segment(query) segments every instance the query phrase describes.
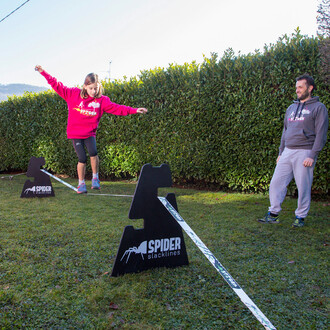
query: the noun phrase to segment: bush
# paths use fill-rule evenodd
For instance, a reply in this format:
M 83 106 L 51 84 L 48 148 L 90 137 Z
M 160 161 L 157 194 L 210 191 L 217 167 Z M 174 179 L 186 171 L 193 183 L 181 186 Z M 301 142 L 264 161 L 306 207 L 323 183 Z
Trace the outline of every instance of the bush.
M 127 146 L 123 144 L 112 144 L 114 145 L 109 145 L 104 148 L 100 157 L 102 161 L 102 167 L 104 167 L 103 173 L 108 176 L 113 176 L 119 178 L 130 176 L 134 178 L 140 169 L 140 164 L 139 157 L 135 150 L 131 146 Z
M 101 157 L 100 175 L 105 176 L 136 176 L 142 165 L 149 162 L 156 166 L 166 162 L 170 165 L 174 181 L 201 181 L 241 191 L 267 191 L 275 164 L 282 130 L 285 111 L 295 97 L 294 83 L 297 76 L 306 72 L 313 75 L 318 86 L 317 94 L 324 104 L 329 98 L 329 88 L 326 82 L 322 49 L 325 41 L 317 38 L 304 36 L 297 30 L 291 37 L 283 36 L 277 43 L 266 46 L 263 53 L 257 51 L 253 54 L 237 55 L 229 48 L 219 60 L 217 54 L 213 54 L 201 64 L 170 65 L 167 69 L 161 68 L 141 72 L 140 77 L 122 81 L 104 82 L 105 93 L 114 102 L 135 107 L 143 106 L 149 109 L 149 114 L 124 117 L 104 115 L 100 124 L 97 139 L 98 150 Z M 25 169 L 32 154 L 45 157 L 48 168 L 54 171 L 74 175 L 76 159 L 71 143 L 66 140 L 66 121 L 67 111 L 65 102 L 52 91 L 38 94 L 26 94 L 22 97 L 14 97 L 0 104 L 0 162 L 1 170 L 16 169 Z M 329 149 L 327 145 L 319 156 L 314 178 L 313 189 L 326 193 L 328 189 Z

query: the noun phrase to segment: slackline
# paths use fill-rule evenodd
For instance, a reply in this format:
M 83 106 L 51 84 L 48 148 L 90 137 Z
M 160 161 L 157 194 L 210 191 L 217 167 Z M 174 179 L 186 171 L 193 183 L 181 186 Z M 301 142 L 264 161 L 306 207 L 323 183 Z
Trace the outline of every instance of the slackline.
M 40 169 L 41 171 L 58 181 L 65 185 L 76 192 L 77 192 L 77 188 L 71 185 L 57 177 L 51 174 L 45 170 L 44 169 Z M 128 195 L 110 194 L 92 193 L 87 193 L 87 195 L 97 196 L 98 195 L 103 196 L 120 197 L 128 197 L 132 198 L 134 196 L 132 195 Z
M 1 179 L 7 179 L 12 180 L 14 176 L 17 176 L 26 174 L 26 172 L 24 173 L 20 173 L 6 176 L 2 176 Z
M 239 285 L 235 280 L 200 239 L 185 221 L 165 197 L 158 197 L 158 198 L 172 216 L 179 224 L 202 252 L 204 255 L 211 263 L 233 290 L 237 294 L 241 300 L 263 326 L 267 329 L 273 330 L 276 329 L 268 319 L 248 296 Z

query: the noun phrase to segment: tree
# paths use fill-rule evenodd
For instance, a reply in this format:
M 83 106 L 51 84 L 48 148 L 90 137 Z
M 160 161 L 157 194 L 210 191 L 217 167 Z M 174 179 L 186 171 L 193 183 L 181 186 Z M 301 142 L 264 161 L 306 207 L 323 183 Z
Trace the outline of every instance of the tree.
M 324 36 L 322 37 L 329 38 L 330 36 L 330 0 L 318 0 L 320 1 L 317 12 L 318 14 L 317 16 L 318 32 L 317 32 L 319 36 Z
M 317 17 L 318 29 L 317 33 L 320 38 L 319 47 L 320 57 L 321 63 L 320 72 L 323 79 L 327 86 L 330 82 L 330 23 L 330 0 L 320 0 L 318 7 L 317 13 L 318 13 Z

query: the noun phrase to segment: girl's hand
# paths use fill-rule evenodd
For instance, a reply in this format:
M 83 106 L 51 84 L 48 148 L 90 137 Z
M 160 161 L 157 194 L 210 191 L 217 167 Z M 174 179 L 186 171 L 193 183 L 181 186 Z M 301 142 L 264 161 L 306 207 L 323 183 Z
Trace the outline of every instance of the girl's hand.
M 39 71 L 37 72 L 42 73 L 44 71 L 42 67 L 40 65 L 36 65 L 35 67 L 35 71 Z
M 149 111 L 145 108 L 138 108 L 137 111 L 137 113 L 144 114 L 148 112 Z

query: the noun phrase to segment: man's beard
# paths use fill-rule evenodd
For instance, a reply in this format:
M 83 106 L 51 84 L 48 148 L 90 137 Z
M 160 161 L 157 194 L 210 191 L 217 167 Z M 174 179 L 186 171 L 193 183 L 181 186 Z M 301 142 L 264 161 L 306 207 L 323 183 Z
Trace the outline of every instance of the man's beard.
M 310 94 L 308 90 L 307 90 L 299 97 L 298 98 L 299 101 L 304 100 L 310 97 Z

